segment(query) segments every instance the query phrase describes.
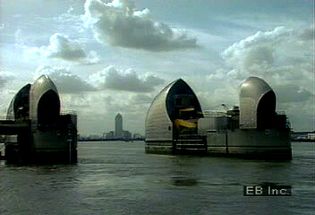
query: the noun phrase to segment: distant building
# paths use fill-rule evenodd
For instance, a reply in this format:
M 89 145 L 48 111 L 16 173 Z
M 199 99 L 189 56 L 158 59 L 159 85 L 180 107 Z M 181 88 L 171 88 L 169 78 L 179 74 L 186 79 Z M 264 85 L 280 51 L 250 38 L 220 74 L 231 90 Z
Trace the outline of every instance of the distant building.
M 130 132 L 126 130 L 124 130 L 123 133 L 122 138 L 125 139 L 131 139 L 132 135 L 131 132 Z
M 111 139 L 115 137 L 115 135 L 114 131 L 109 131 L 111 132 L 106 133 L 105 138 L 107 139 Z
M 315 133 L 308 133 L 308 139 L 311 140 L 315 140 Z
M 136 134 L 133 134 L 133 138 L 136 139 L 140 139 L 144 137 L 140 134 L 138 133 L 134 133 Z
M 131 139 L 132 137 L 132 133 L 127 130 L 123 130 L 123 119 L 121 114 L 119 112 L 115 117 L 115 130 L 107 133 L 104 132 L 103 134 L 103 138 L 108 139 L 114 139 L 118 140 L 123 139 Z
M 119 113 L 118 113 L 115 118 L 115 137 L 122 137 L 123 135 L 123 122 L 122 115 Z
M 92 134 L 87 137 L 88 140 L 92 140 L 101 139 L 101 136 L 97 134 Z
M 294 130 L 291 134 L 291 140 L 298 141 L 314 141 L 315 139 L 315 132 L 294 132 Z

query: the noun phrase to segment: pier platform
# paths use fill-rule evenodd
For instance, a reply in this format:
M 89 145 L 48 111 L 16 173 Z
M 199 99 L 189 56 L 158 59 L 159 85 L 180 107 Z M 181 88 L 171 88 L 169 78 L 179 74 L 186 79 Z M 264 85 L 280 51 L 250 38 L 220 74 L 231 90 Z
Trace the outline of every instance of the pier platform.
M 28 120 L 21 121 L 9 120 L 0 120 L 0 135 L 11 135 L 23 133 L 30 131 L 31 127 L 30 121 Z

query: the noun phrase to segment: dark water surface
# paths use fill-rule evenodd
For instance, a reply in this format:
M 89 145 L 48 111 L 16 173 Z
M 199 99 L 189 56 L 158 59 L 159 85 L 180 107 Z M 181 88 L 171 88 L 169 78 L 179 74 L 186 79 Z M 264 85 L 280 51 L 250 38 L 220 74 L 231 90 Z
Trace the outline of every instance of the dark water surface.
M 292 143 L 293 149 L 293 160 L 289 162 L 274 162 L 246 160 L 227 158 L 156 155 L 144 154 L 144 142 L 86 142 L 79 144 L 79 161 L 77 165 L 16 166 L 7 165 L 1 160 L 0 165 L 0 214 L 89 214 L 171 214 L 295 214 L 314 214 L 315 208 L 315 184 L 314 180 L 315 170 L 315 143 Z M 273 183 L 293 186 L 292 196 L 280 197 L 257 197 L 243 196 L 243 185 L 256 185 L 263 183 Z

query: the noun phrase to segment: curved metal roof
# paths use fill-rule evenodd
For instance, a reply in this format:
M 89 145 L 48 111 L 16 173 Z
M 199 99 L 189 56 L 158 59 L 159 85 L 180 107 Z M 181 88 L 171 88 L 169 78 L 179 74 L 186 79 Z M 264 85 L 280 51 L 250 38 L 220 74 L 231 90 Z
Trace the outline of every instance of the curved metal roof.
M 50 78 L 46 75 L 42 75 L 37 79 L 31 87 L 30 102 L 30 116 L 35 125 L 37 125 L 38 113 L 38 106 L 39 102 L 45 93 L 49 92 L 53 92 L 56 98 L 54 102 L 57 103 L 58 107 L 58 115 L 60 112 L 60 101 L 58 92 L 56 87 Z
M 12 99 L 7 112 L 7 119 L 14 120 L 23 118 L 25 119 L 29 119 L 29 98 L 31 85 L 29 84 L 27 84 L 19 90 L 17 94 Z
M 176 81 L 169 83 L 156 97 L 155 97 L 150 106 L 147 113 L 145 122 L 145 126 L 146 140 L 158 140 L 156 139 L 165 140 L 171 140 L 172 138 L 172 132 L 171 130 L 172 126 L 172 122 L 170 119 L 166 109 L 166 100 L 169 89 L 173 86 Z
M 250 129 L 257 128 L 262 128 L 267 126 L 266 121 L 274 115 L 275 111 L 276 103 L 276 99 L 275 94 L 271 87 L 262 79 L 257 77 L 249 77 L 241 84 L 240 93 L 240 128 Z
M 172 132 L 173 120 L 175 119 L 175 115 L 174 111 L 175 103 L 176 96 L 181 95 L 189 95 L 192 97 L 193 105 L 197 112 L 202 112 L 201 107 L 197 98 L 193 91 L 187 83 L 181 79 L 179 79 L 174 81 L 169 84 L 155 97 L 150 106 L 147 113 L 145 124 L 146 140 L 168 140 L 172 139 Z
M 240 92 L 240 96 L 241 98 L 248 97 L 256 98 L 269 91 L 273 89 L 262 79 L 258 77 L 248 77 L 241 85 Z
M 46 100 L 41 106 L 41 110 L 47 109 L 46 113 L 42 116 L 48 115 L 44 117 L 48 118 L 51 116 L 55 116 L 60 114 L 60 101 L 58 92 L 56 87 L 50 78 L 45 75 L 41 75 L 32 85 L 28 84 L 19 90 L 12 100 L 9 106 L 7 114 L 7 119 L 15 120 L 18 119 L 32 119 L 32 125 L 37 126 L 38 115 L 39 107 L 39 102 Z M 40 99 L 45 98 L 44 100 Z

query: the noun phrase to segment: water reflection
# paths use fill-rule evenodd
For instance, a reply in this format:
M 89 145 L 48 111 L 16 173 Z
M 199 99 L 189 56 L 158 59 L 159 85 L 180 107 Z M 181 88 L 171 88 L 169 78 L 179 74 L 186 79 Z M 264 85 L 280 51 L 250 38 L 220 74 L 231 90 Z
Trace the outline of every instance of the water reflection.
M 171 183 L 176 186 L 192 186 L 197 185 L 198 182 L 197 179 L 193 178 L 189 178 L 181 176 L 173 176 L 175 177 L 171 177 Z

